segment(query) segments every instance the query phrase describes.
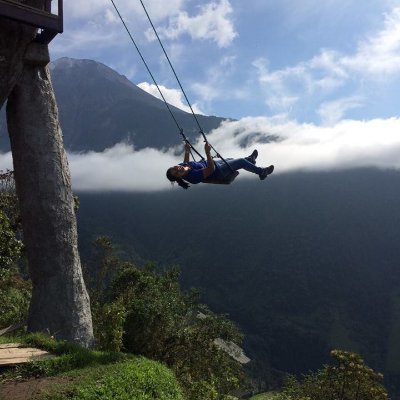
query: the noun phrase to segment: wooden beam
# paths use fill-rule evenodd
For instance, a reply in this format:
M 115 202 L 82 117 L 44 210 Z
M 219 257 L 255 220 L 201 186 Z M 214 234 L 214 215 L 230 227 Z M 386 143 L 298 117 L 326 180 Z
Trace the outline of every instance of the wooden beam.
M 59 33 L 63 31 L 62 12 L 62 0 L 58 0 L 60 15 L 51 14 L 49 11 L 45 11 L 11 0 L 0 0 L 0 16 L 6 17 L 30 25 L 40 28 L 55 31 Z M 49 7 L 47 3 L 45 7 Z

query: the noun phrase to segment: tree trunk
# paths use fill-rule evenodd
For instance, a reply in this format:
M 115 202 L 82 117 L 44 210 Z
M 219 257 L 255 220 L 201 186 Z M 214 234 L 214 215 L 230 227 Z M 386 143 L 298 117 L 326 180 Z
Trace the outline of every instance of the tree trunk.
M 61 129 L 59 125 L 57 108 L 48 68 L 45 66 L 25 63 L 19 80 L 13 89 L 7 103 L 7 120 L 13 158 L 16 187 L 20 205 L 25 246 L 33 285 L 33 291 L 28 320 L 28 331 L 46 331 L 58 338 L 76 342 L 89 347 L 93 340 L 92 324 L 89 300 L 83 279 L 77 245 L 76 219 L 68 164 L 63 146 Z

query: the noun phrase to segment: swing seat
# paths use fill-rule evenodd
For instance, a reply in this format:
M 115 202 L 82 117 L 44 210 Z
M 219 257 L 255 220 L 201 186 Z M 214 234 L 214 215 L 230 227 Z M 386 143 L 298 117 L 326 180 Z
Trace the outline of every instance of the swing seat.
M 204 183 L 215 184 L 223 184 L 227 185 L 233 182 L 235 179 L 239 174 L 239 172 L 237 171 L 235 171 L 230 174 L 224 177 L 225 178 L 217 179 L 213 178 L 213 179 L 208 178 L 203 181 Z

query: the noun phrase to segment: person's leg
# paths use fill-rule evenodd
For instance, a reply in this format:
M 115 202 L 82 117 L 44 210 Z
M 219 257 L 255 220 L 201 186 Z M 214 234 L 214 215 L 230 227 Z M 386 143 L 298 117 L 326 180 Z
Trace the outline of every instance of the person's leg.
M 244 158 L 240 158 L 238 159 L 232 159 L 226 160 L 230 167 L 235 171 L 236 171 L 240 169 L 244 169 L 248 171 L 259 175 L 263 172 L 263 168 L 258 167 L 246 159 Z

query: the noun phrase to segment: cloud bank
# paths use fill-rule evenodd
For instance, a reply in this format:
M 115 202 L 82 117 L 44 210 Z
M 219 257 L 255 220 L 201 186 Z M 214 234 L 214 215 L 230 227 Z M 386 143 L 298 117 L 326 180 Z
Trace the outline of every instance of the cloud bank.
M 308 171 L 324 171 L 364 167 L 374 167 L 386 169 L 400 169 L 400 118 L 378 119 L 366 121 L 344 120 L 332 126 L 319 126 L 312 124 L 301 124 L 283 117 L 268 118 L 258 117 L 225 122 L 217 129 L 208 135 L 208 139 L 224 157 L 244 157 L 255 148 L 259 150 L 258 164 L 262 166 L 271 164 L 275 165 L 274 179 L 279 179 L 279 174 L 285 172 Z M 171 186 L 165 177 L 165 172 L 168 167 L 181 162 L 182 156 L 176 154 L 180 146 L 163 151 L 150 148 L 136 151 L 132 145 L 119 144 L 100 153 L 92 152 L 77 154 L 69 154 L 69 159 L 74 191 L 150 191 L 171 190 Z M 0 169 L 12 168 L 10 153 L 0 155 Z M 258 179 L 253 174 L 242 171 L 239 179 Z M 202 150 L 203 143 L 200 139 L 196 146 L 197 150 Z M 270 141 L 271 137 L 279 140 Z

